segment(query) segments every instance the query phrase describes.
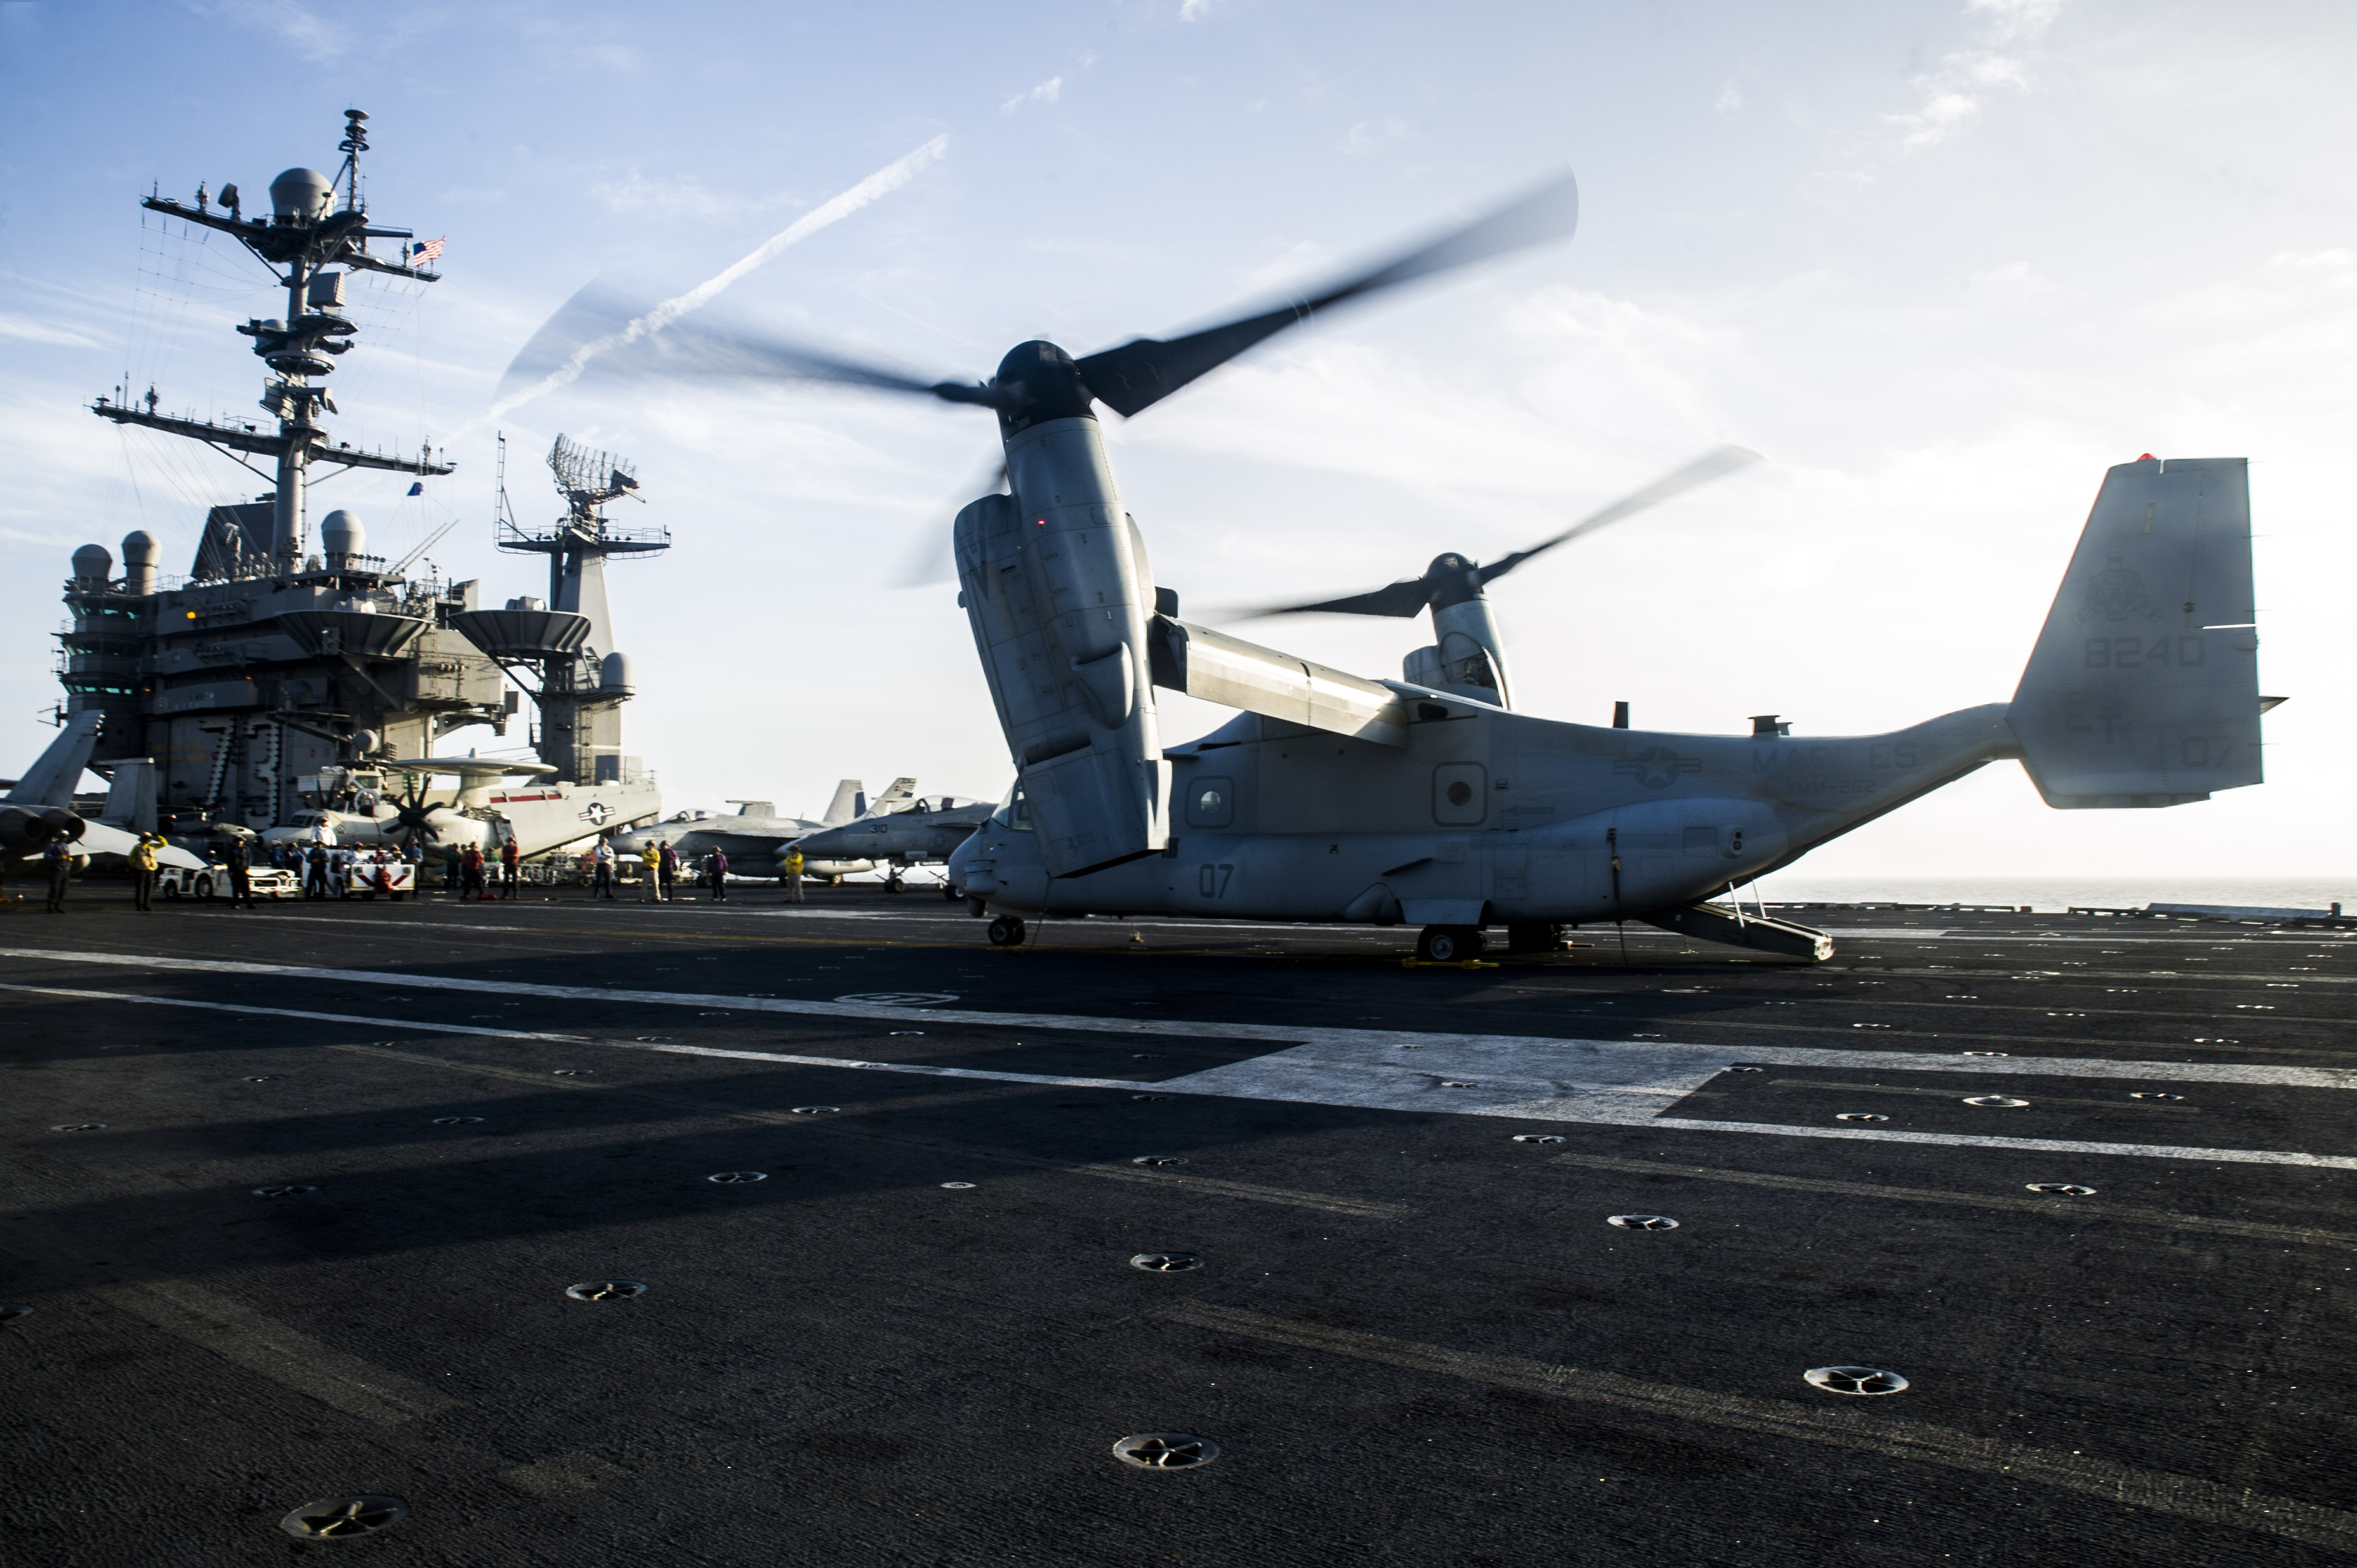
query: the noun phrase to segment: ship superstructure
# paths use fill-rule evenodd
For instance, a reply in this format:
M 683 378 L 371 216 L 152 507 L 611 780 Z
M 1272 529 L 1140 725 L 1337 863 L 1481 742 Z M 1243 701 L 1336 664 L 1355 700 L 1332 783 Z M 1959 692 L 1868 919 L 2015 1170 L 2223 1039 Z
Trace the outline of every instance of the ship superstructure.
M 629 528 L 608 520 L 604 509 L 617 499 L 642 499 L 633 467 L 609 453 L 588 449 L 559 435 L 546 458 L 566 513 L 547 527 L 533 529 L 516 521 L 504 487 L 505 443 L 501 440 L 496 543 L 500 550 L 548 556 L 548 596 L 511 597 L 501 610 L 468 610 L 452 622 L 533 694 L 540 719 L 533 736 L 536 753 L 564 779 L 599 783 L 637 781 L 643 770 L 640 759 L 620 753 L 619 709 L 635 692 L 629 660 L 615 645 L 605 581 L 606 560 L 651 555 L 670 548 L 670 532 L 661 526 Z
M 323 809 L 388 814 L 393 810 L 351 781 L 378 779 L 417 798 L 437 774 L 460 779 L 445 801 L 486 821 L 508 815 L 488 758 L 437 768 L 435 743 L 453 731 L 488 723 L 502 735 L 519 703 L 496 658 L 468 636 L 479 585 L 406 575 L 425 546 L 393 564 L 368 551 L 364 524 L 348 509 L 309 522 L 306 495 L 315 471 L 366 468 L 438 478 L 456 467 L 432 449 L 393 454 L 332 438 L 325 418 L 339 412 L 325 382 L 359 332 L 345 308 L 352 274 L 375 271 L 432 285 L 434 246 L 410 246 L 411 231 L 372 222 L 359 174 L 368 115 L 348 110 L 338 174 L 291 168 L 271 182 L 268 216 L 247 217 L 234 184 L 188 203 L 151 194 L 145 208 L 231 237 L 275 272 L 285 291 L 285 316 L 238 326 L 267 369 L 261 403 L 268 423 L 164 413 L 156 391 L 135 399 L 124 387 L 91 404 L 102 418 L 202 443 L 251 469 L 258 456 L 274 463 L 274 487 L 250 502 L 212 507 L 186 579 L 160 575 L 157 541 L 143 530 L 124 538 L 121 575 L 102 545 L 75 551 L 59 670 L 69 713 L 103 714 L 92 768 L 153 780 L 155 818 L 168 832 L 199 833 L 221 823 L 258 830 L 317 820 Z M 549 823 L 522 837 L 544 846 L 660 813 L 653 783 L 576 746 L 561 763 L 545 745 L 550 763 L 518 766 L 546 782 L 523 791 Z M 618 724 L 608 703 L 596 739 L 619 758 Z M 401 242 L 398 261 L 371 253 L 371 241 Z M 601 585 L 594 624 L 607 639 Z M 576 783 L 600 798 L 572 801 Z

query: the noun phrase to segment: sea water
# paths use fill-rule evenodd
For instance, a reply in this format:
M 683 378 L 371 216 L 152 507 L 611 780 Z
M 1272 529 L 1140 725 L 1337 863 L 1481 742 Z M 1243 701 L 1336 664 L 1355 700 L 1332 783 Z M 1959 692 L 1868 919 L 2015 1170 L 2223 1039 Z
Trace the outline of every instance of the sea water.
M 1770 904 L 1810 902 L 1997 905 L 2029 908 L 2038 912 L 2061 912 L 2071 908 L 2141 908 L 2154 902 L 2325 910 L 2336 902 L 2357 915 L 2357 875 L 2335 878 L 2084 877 L 1815 877 L 1792 871 L 1738 889 L 1745 904 L 1759 897 Z

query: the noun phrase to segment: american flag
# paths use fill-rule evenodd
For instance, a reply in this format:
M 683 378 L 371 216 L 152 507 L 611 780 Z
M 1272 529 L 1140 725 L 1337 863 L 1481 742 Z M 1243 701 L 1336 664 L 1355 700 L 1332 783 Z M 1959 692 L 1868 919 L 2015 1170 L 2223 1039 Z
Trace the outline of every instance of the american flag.
M 434 260 L 441 254 L 447 236 L 428 242 L 418 242 L 410 247 L 410 260 L 413 264 Z

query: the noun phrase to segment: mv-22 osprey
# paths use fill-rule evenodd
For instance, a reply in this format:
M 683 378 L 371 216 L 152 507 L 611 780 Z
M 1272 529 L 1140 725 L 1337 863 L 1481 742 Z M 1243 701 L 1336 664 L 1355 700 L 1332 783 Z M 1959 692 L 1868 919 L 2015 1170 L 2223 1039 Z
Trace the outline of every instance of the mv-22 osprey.
M 1166 913 L 1276 920 L 1417 925 L 1425 959 L 1458 961 L 1482 951 L 1485 928 L 1503 925 L 1516 950 L 1555 947 L 1565 925 L 1638 919 L 1693 936 L 1820 961 L 1833 950 L 1823 933 L 1707 901 L 1986 763 L 2018 757 L 2049 805 L 2062 809 L 2169 807 L 2262 780 L 2247 492 L 2244 459 L 2139 459 L 2110 469 L 2013 700 L 1951 713 L 1887 735 L 1802 740 L 1764 716 L 1748 737 L 1675 734 L 1554 722 L 1516 712 L 1482 585 L 1534 553 L 1735 466 L 1748 454 L 1718 453 L 1559 536 L 1488 566 L 1447 553 L 1424 575 L 1366 596 L 1286 607 L 1432 617 L 1437 643 L 1408 656 L 1402 681 L 1366 680 L 1179 619 L 1175 594 L 1155 586 L 1143 534 L 1123 503 L 1092 404 L 1131 416 L 1283 328 L 1355 296 L 1572 231 L 1577 198 L 1567 177 L 1480 221 L 1304 300 L 1169 341 L 1144 339 L 1077 360 L 1044 340 L 1017 345 L 986 384 L 931 383 L 790 344 L 686 337 L 670 349 L 698 369 L 835 381 L 989 407 L 998 417 L 1010 489 L 973 501 L 954 522 L 961 596 L 1019 779 L 1006 805 L 953 856 L 949 873 L 1003 945 L 1023 941 L 1027 915 Z M 1165 747 L 1157 727 L 1157 686 L 1244 711 L 1210 736 Z

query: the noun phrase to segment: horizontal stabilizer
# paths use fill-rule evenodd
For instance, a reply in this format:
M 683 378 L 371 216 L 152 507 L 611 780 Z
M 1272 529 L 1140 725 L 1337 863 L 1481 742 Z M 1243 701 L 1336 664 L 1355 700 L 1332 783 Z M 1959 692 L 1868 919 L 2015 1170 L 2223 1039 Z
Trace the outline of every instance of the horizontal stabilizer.
M 2203 800 L 2215 791 L 2262 782 L 2261 736 L 2246 462 L 2236 459 L 2144 459 L 2109 470 L 2007 714 L 2027 770 L 2048 805 L 2061 809 L 2160 807 Z
M 1700 903 L 1652 910 L 1640 917 L 1645 923 L 1695 939 L 1816 961 L 1830 960 L 1835 950 L 1829 934 L 1794 922 L 1752 915 L 1724 906 Z
M 1202 700 L 1333 733 L 1396 746 L 1405 746 L 1407 715 L 1394 693 L 1372 682 L 1166 616 L 1157 616 L 1148 627 L 1153 683 Z

